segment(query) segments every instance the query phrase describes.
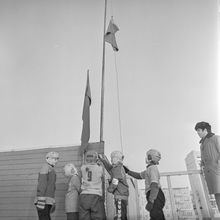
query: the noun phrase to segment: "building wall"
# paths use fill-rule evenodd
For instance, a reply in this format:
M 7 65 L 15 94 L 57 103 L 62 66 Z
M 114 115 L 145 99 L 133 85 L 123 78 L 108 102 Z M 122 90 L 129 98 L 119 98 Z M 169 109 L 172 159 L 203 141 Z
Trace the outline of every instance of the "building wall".
M 172 188 L 173 195 L 176 209 L 177 209 L 177 213 L 178 219 L 196 219 L 196 215 L 194 211 L 190 189 L 187 187 L 180 187 L 176 188 Z M 163 188 L 163 191 L 165 195 L 166 201 L 166 203 L 164 208 L 164 212 L 166 219 L 172 219 L 172 209 L 170 199 L 169 192 L 167 188 Z
M 208 202 L 206 201 L 204 185 L 206 183 L 204 180 L 204 184 L 202 183 L 201 176 L 199 175 L 191 175 L 190 177 L 189 175 L 190 184 L 195 198 L 194 199 L 195 204 L 200 211 L 202 216 L 208 216 L 210 215 L 209 212 Z M 186 164 L 187 170 L 193 170 L 191 169 L 197 170 L 195 169 L 200 170 L 200 168 L 201 156 L 199 151 L 191 151 L 187 156 L 185 160 Z M 210 207 L 213 214 L 215 218 L 219 218 L 220 216 L 217 205 L 215 199 L 214 195 L 208 195 L 208 197 L 211 207 Z
M 140 218 L 140 208 L 138 191 L 138 187 L 137 180 L 132 178 L 129 176 L 127 176 L 127 181 L 129 186 L 129 190 L 128 207 L 128 220 L 139 220 Z
M 196 217 L 193 206 L 192 199 L 189 188 L 187 187 L 180 187 L 176 188 L 173 188 L 172 187 L 175 205 L 177 209 L 178 219 L 196 219 Z M 146 203 L 147 203 L 144 189 L 139 189 L 140 208 L 141 220 L 149 220 L 150 218 L 149 213 L 145 208 Z M 169 193 L 168 189 L 166 188 L 161 189 L 163 190 L 166 200 L 165 206 L 163 210 L 164 212 L 165 218 L 168 220 L 173 220 L 172 209 Z
M 206 184 L 205 180 L 203 185 L 203 183 L 200 175 L 190 175 L 189 177 L 190 183 L 193 193 L 195 205 L 198 211 L 198 214 L 202 215 L 202 217 L 208 217 L 212 214 L 210 214 L 209 206 L 208 202 L 212 203 L 211 204 L 211 210 L 213 213 L 215 218 L 216 217 L 220 217 L 215 200 L 213 195 L 209 195 L 209 197 L 208 197 L 210 201 L 207 201 L 205 194 L 204 184 Z M 200 166 L 201 158 L 200 152 L 196 151 L 191 151 L 187 156 L 185 159 L 187 170 L 200 170 Z
M 82 163 L 82 158 L 79 154 L 79 150 L 80 146 L 71 146 L 67 147 L 49 148 L 21 151 L 1 152 L 0 155 L 0 220 L 37 220 L 37 213 L 33 202 L 36 194 L 36 190 L 38 175 L 42 165 L 45 161 L 45 156 L 48 151 L 56 151 L 60 154 L 60 158 L 56 168 L 57 173 L 56 194 L 56 210 L 54 214 L 52 214 L 54 220 L 66 220 L 66 217 L 64 209 L 64 196 L 67 188 L 66 179 L 63 175 L 62 170 L 65 164 L 71 162 L 75 164 L 79 168 Z M 88 149 L 96 149 L 100 154 L 104 152 L 104 143 L 91 143 Z
M 198 215 L 205 216 L 203 217 L 208 217 L 210 216 L 209 209 L 206 199 L 202 181 L 200 175 L 190 175 L 189 178 L 190 183 L 194 196 L 195 204 L 198 211 Z M 185 159 L 187 170 L 199 170 L 200 168 L 199 164 L 200 162 L 200 156 L 199 152 L 191 151 L 187 156 Z
M 140 207 L 139 205 L 140 213 L 140 219 L 143 220 L 149 220 L 150 218 L 149 213 L 145 208 L 146 204 L 147 204 L 145 192 L 145 189 L 139 189 L 139 201 Z

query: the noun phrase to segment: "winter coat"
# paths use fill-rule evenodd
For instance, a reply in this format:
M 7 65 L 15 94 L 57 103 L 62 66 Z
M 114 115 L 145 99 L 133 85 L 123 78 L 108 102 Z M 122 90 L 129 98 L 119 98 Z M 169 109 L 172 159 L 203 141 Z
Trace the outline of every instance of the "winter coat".
M 101 159 L 102 162 L 105 168 L 110 174 L 112 179 L 114 178 L 119 180 L 117 181 L 119 181 L 117 186 L 113 193 L 115 199 L 119 199 L 128 200 L 129 192 L 129 190 L 125 171 L 123 165 L 123 163 L 119 162 L 116 164 L 111 164 L 105 159 Z M 111 188 L 111 184 L 110 182 L 110 186 Z
M 200 148 L 201 154 L 201 162 L 203 166 L 203 169 L 208 188 L 210 194 L 213 194 L 220 193 L 220 136 L 214 135 L 208 135 L 203 139 L 202 138 Z
M 78 202 L 80 190 L 81 184 L 80 179 L 78 175 L 74 175 L 70 177 L 68 184 L 68 188 L 67 192 L 65 196 L 65 209 L 66 213 L 73 212 L 78 212 Z
M 56 182 L 56 172 L 53 166 L 52 166 L 48 164 L 44 164 L 41 169 L 38 176 L 37 195 L 37 196 L 34 201 L 36 205 L 37 200 L 38 202 L 38 197 L 45 197 L 46 201 L 46 204 L 51 204 L 52 206 L 55 202 L 55 198 Z

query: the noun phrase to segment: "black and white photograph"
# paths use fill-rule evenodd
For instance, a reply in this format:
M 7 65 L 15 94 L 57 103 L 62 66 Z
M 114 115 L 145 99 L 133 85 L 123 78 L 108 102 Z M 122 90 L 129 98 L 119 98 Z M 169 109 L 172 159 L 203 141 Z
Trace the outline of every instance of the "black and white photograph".
M 220 16 L 220 0 L 0 0 L 0 188 L 0 220 L 180 220 L 220 219 Z

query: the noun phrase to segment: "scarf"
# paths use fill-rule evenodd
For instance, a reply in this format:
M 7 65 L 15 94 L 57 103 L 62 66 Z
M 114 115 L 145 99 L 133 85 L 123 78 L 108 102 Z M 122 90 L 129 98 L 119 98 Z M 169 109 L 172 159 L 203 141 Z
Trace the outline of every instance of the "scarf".
M 201 139 L 199 143 L 201 144 L 206 140 L 204 139 L 209 138 L 213 136 L 214 134 L 215 136 L 215 134 L 211 132 L 209 133 L 205 136 L 205 137 Z

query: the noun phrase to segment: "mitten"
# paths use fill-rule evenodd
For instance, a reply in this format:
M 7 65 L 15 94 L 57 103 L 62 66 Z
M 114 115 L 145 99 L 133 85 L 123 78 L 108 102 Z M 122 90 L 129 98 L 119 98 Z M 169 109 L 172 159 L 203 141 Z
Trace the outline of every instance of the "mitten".
M 36 205 L 37 208 L 43 210 L 45 207 L 46 201 L 45 197 L 38 197 L 38 199 Z
M 146 205 L 145 208 L 146 210 L 150 212 L 151 211 L 153 207 L 153 203 L 149 201 Z
M 114 178 L 112 180 L 112 185 L 113 183 L 116 187 L 118 185 L 119 181 L 118 179 Z
M 114 184 L 111 183 L 107 189 L 108 192 L 110 193 L 114 193 L 115 189 L 116 189 L 114 185 Z
M 119 181 L 117 180 L 119 179 L 113 178 L 107 190 L 108 192 L 113 193 L 114 193 L 114 192 L 117 187 Z
M 128 173 L 130 171 L 127 167 L 123 165 L 123 167 L 125 171 L 125 173 Z

